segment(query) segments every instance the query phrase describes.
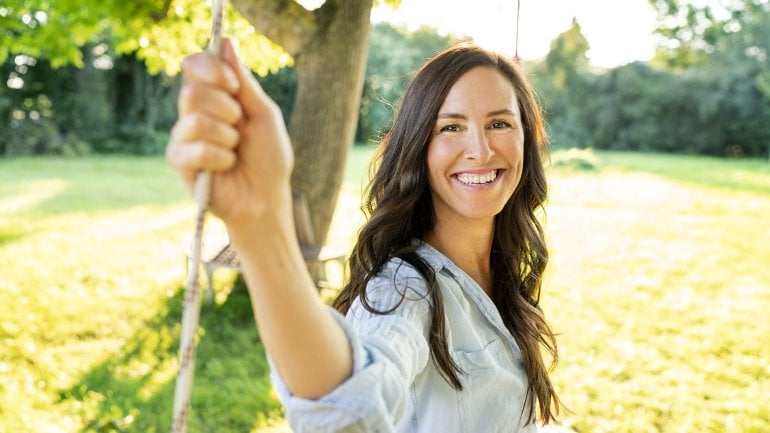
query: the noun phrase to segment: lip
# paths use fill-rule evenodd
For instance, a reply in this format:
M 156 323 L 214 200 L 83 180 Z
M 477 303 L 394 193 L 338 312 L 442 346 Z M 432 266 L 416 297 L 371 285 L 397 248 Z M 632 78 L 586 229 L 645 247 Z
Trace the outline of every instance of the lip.
M 498 168 L 481 168 L 483 169 L 463 170 L 459 170 L 453 173 L 452 172 L 452 176 L 456 176 L 460 174 L 466 174 L 481 175 L 489 173 L 491 171 L 496 171 L 498 176 L 505 170 Z

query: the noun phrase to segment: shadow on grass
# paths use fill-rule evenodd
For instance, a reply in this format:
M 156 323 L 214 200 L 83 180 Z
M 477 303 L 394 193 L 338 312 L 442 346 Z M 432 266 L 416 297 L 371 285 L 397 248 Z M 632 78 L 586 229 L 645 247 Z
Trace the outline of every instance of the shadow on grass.
M 0 228 L 0 247 L 2 247 L 6 244 L 9 244 L 20 240 L 24 238 L 28 235 L 28 232 L 20 229 L 12 228 L 14 227 L 9 228 Z
M 5 162 L 2 168 L 4 172 L 0 177 L 0 182 L 12 182 L 12 190 L 37 192 L 41 189 L 57 188 L 55 192 L 23 209 L 20 215 L 28 218 L 60 216 L 76 212 L 90 212 L 120 210 L 135 206 L 169 205 L 189 198 L 181 182 L 160 157 L 107 156 L 72 159 L 38 158 L 21 159 Z M 0 192 L 0 199 L 4 195 Z
M 183 291 L 181 290 L 164 305 L 165 311 L 141 328 L 119 353 L 88 371 L 75 386 L 60 392 L 60 404 L 69 404 L 77 408 L 85 426 L 82 432 L 166 432 L 170 430 L 176 373 Z M 201 313 L 201 337 L 197 351 L 189 432 L 247 432 L 265 420 L 282 417 L 280 404 L 271 391 L 268 368 L 263 347 L 254 324 L 249 297 L 245 290 L 235 289 L 223 304 L 204 303 Z

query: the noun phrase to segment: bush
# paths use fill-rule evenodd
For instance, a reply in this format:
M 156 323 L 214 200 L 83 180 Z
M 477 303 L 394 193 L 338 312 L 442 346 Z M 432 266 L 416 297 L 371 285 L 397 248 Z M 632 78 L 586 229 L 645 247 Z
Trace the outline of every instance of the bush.
M 146 125 L 136 125 L 131 128 L 121 128 L 120 136 L 128 141 L 129 138 L 133 144 L 129 149 L 131 153 L 146 155 L 155 155 L 163 153 L 168 142 L 170 133 L 167 131 L 160 131 Z
M 125 153 L 141 155 L 153 155 L 163 153 L 169 138 L 169 133 L 165 131 L 158 131 L 147 125 L 139 125 L 132 124 L 120 126 L 117 136 L 106 140 L 98 144 L 97 151 L 101 153 Z
M 61 135 L 51 120 L 43 118 L 34 120 L 30 119 L 15 120 L 5 129 L 6 133 L 4 139 L 4 156 L 54 155 L 74 156 L 87 154 L 91 152 L 90 146 L 74 134 Z
M 598 158 L 595 155 L 592 148 L 581 149 L 575 148 L 570 148 L 565 150 L 561 150 L 553 153 L 551 157 L 551 167 L 559 167 L 577 171 L 590 171 L 597 170 L 600 165 Z

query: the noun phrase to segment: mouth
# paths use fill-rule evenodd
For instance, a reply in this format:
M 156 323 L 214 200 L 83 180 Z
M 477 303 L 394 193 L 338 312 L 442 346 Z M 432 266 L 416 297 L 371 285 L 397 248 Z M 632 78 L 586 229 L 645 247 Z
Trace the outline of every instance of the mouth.
M 499 174 L 501 174 L 502 170 L 494 169 L 486 172 L 478 173 L 470 173 L 464 172 L 453 175 L 459 182 L 465 185 L 471 186 L 478 185 L 485 185 L 493 183 L 497 178 Z

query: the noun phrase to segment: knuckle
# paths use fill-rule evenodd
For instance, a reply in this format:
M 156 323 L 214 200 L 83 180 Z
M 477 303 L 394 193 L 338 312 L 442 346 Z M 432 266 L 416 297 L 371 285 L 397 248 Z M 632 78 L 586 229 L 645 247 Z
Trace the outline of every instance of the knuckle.
M 204 90 L 202 84 L 195 82 L 191 82 L 193 83 L 189 83 L 184 87 L 186 87 L 185 98 L 189 103 L 194 104 L 201 99 L 201 94 Z
M 206 116 L 199 112 L 192 112 L 186 117 L 186 122 L 188 126 L 189 133 L 188 134 L 195 137 L 199 136 L 208 129 L 208 124 L 209 120 Z
M 180 113 L 186 113 L 191 109 L 194 104 L 195 98 L 194 93 L 195 95 L 197 85 L 190 83 L 185 83 L 180 90 L 178 98 L 178 109 Z
M 234 165 L 235 161 L 235 156 L 233 152 L 227 149 L 217 148 L 212 154 L 212 169 L 216 170 L 221 171 L 229 169 Z
M 180 150 L 180 143 L 173 141 L 166 147 L 165 153 L 165 158 L 167 162 L 173 169 L 177 170 L 181 170 L 185 167 L 182 160 L 183 154 Z
M 231 117 L 226 121 L 231 125 L 235 125 L 240 122 L 243 116 L 243 111 L 241 105 L 234 101 L 233 101 L 231 113 L 229 117 Z
M 197 167 L 202 165 L 205 161 L 207 157 L 207 146 L 202 143 L 196 143 L 190 147 L 190 154 L 189 163 Z
M 236 147 L 240 141 L 240 133 L 236 128 L 230 127 L 229 128 L 230 133 L 228 134 L 227 135 L 226 146 L 231 149 Z

